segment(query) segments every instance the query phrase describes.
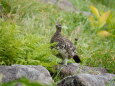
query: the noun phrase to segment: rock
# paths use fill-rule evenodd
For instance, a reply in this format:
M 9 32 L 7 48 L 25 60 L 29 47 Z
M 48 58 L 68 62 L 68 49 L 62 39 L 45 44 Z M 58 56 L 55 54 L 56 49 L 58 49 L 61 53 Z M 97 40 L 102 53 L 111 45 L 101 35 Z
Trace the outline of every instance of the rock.
M 53 4 L 61 9 L 65 11 L 79 13 L 77 14 L 81 13 L 87 16 L 90 16 L 92 14 L 90 12 L 82 11 L 81 12 L 78 8 L 77 10 L 75 6 L 74 8 L 74 5 L 68 0 L 37 0 L 41 2 Z
M 61 78 L 65 78 L 61 80 L 58 84 L 58 86 L 106 86 L 106 84 L 110 82 L 110 84 L 111 86 L 115 86 L 115 74 L 111 74 L 107 73 L 107 70 L 103 68 L 95 67 L 82 66 L 82 65 L 75 63 L 69 63 L 66 67 L 66 65 L 61 66 L 63 65 L 59 65 L 55 66 L 56 71 L 57 70 L 61 70 L 60 71 Z
M 2 77 L 1 81 L 3 82 L 7 82 L 19 79 L 23 77 L 24 77 L 30 80 L 31 81 L 33 81 L 45 84 L 49 84 L 53 83 L 52 77 L 51 77 L 49 72 L 48 71 L 48 70 L 41 66 L 37 66 L 27 65 L 14 65 L 10 66 L 0 66 L 0 75 L 1 73 L 3 77 Z
M 93 74 L 97 75 L 98 74 L 107 73 L 107 70 L 103 68 L 95 67 L 93 67 L 83 66 L 77 63 L 71 63 L 66 66 L 67 65 L 58 65 L 53 68 L 56 70 L 60 70 L 60 73 L 62 78 L 67 76 L 79 74 Z
M 70 1 L 66 0 L 59 0 L 59 3 L 58 1 L 57 6 L 63 10 L 71 12 L 75 12 L 77 10 L 75 8 Z
M 111 82 L 109 86 L 115 86 L 115 75 L 113 74 L 104 73 L 104 74 L 95 75 L 87 74 L 81 74 L 73 76 L 69 76 L 65 78 L 60 82 L 59 81 L 58 86 L 105 86 L 110 82 Z
M 71 12 L 75 12 L 77 10 L 75 8 L 69 0 L 39 0 L 39 1 L 47 3 L 50 3 L 55 5 L 61 9 L 67 11 Z

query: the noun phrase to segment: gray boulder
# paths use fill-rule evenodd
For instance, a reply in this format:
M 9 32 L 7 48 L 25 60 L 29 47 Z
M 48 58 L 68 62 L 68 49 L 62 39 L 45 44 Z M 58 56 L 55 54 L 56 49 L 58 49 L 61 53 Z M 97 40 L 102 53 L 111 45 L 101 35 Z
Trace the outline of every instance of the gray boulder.
M 67 11 L 71 12 L 75 12 L 77 10 L 75 8 L 69 0 L 39 0 L 39 1 L 47 3 L 50 3 L 55 5 L 61 9 Z
M 107 70 L 103 68 L 97 67 L 95 67 L 83 66 L 77 63 L 70 63 L 66 66 L 67 65 L 58 65 L 53 68 L 56 70 L 60 70 L 60 74 L 62 78 L 67 76 L 79 74 L 91 74 L 95 75 L 105 73 L 107 73 Z
M 23 77 L 24 77 L 30 80 L 30 81 L 34 81 L 45 84 L 49 84 L 53 83 L 52 76 L 51 78 L 50 74 L 47 69 L 41 66 L 37 66 L 27 65 L 13 65 L 11 66 L 0 66 L 0 75 L 1 73 L 3 77 L 2 77 L 1 81 L 3 82 L 7 82 L 19 79 Z
M 79 13 L 81 13 L 87 16 L 90 16 L 92 14 L 90 13 L 91 12 L 81 11 L 77 8 L 68 0 L 38 0 L 38 1 L 46 3 L 49 3 L 54 5 L 65 11 Z
M 69 76 L 65 78 L 60 82 L 59 81 L 58 86 L 115 86 L 115 75 L 113 74 L 104 73 L 104 74 L 95 75 L 87 74 L 81 74 L 73 76 Z

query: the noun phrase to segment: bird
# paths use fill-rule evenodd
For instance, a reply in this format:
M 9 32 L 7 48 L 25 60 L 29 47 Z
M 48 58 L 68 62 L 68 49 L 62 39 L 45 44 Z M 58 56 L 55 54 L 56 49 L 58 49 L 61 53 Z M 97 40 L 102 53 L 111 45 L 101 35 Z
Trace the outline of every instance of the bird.
M 80 63 L 81 61 L 79 57 L 76 52 L 76 48 L 74 44 L 68 39 L 66 37 L 62 36 L 61 32 L 62 30 L 62 25 L 60 24 L 56 24 L 56 31 L 52 37 L 50 41 L 50 43 L 56 43 L 56 45 L 50 48 L 52 49 L 56 49 L 59 53 L 55 56 L 60 56 L 62 60 L 62 64 L 64 65 L 68 65 L 67 64 L 68 59 L 69 59 L 73 58 L 75 62 Z

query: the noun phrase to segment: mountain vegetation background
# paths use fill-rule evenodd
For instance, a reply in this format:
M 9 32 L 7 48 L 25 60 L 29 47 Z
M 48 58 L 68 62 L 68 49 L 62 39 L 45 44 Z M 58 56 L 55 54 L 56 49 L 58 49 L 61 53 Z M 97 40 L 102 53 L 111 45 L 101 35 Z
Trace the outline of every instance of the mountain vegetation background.
M 57 7 L 51 4 L 46 4 L 42 3 L 37 0 L 0 0 L 1 5 L 0 10 L 0 61 L 0 65 L 10 65 L 14 64 L 33 65 L 40 65 L 45 66 L 48 70 L 53 71 L 51 67 L 57 64 L 62 61 L 61 60 L 55 56 L 55 52 L 50 49 L 50 47 L 55 45 L 55 42 L 54 44 L 50 44 L 50 40 L 52 36 L 56 29 L 55 30 L 55 25 L 58 20 L 62 25 L 63 27 L 63 34 L 67 37 L 76 45 L 78 53 L 82 61 L 82 65 L 90 66 L 95 67 L 101 67 L 105 68 L 111 73 L 115 73 L 115 5 L 114 7 L 115 1 L 113 0 L 70 0 L 76 8 L 82 11 L 86 12 L 90 12 L 91 13 L 90 17 L 85 15 L 80 12 L 74 13 L 76 12 L 68 12 L 64 11 Z M 75 38 L 79 39 L 76 43 Z M 75 62 L 72 60 L 68 61 L 71 62 Z

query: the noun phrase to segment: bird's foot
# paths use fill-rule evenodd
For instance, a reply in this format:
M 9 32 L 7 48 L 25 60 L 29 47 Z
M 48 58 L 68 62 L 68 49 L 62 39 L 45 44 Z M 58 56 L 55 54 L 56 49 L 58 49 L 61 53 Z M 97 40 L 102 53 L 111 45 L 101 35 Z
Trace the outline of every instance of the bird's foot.
M 61 63 L 58 63 L 63 66 L 68 66 L 68 64 L 64 64 L 62 61 Z

